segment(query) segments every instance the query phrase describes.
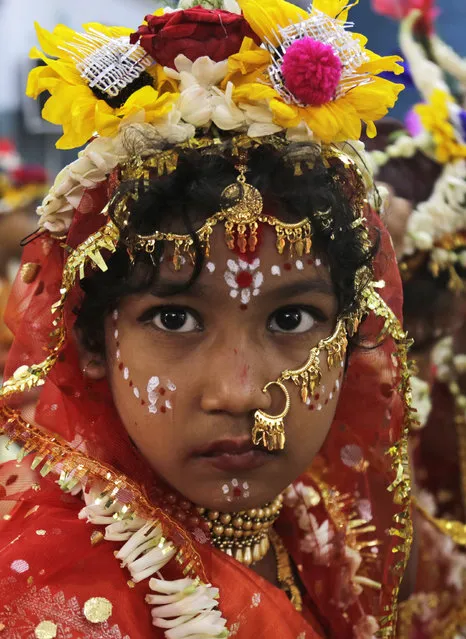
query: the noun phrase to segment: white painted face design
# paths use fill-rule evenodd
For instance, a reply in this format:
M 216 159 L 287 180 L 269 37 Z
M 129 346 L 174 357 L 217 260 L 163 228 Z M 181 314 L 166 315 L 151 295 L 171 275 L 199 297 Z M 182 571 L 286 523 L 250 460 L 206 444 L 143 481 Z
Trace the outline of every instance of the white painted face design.
M 155 376 L 151 377 L 147 385 L 148 402 L 143 398 L 140 390 L 133 382 L 131 378 L 131 372 L 128 366 L 126 366 L 122 358 L 120 348 L 118 323 L 118 310 L 114 310 L 112 315 L 114 332 L 114 336 L 116 344 L 115 356 L 118 363 L 118 368 L 121 372 L 124 379 L 128 384 L 134 396 L 143 406 L 147 404 L 149 412 L 155 414 L 159 412 L 163 414 L 173 409 L 173 398 L 168 395 L 176 390 L 176 386 L 172 381 L 168 379 L 162 383 L 159 377 Z
M 224 279 L 230 290 L 229 295 L 234 299 L 239 298 L 242 308 L 246 307 L 254 296 L 259 295 L 261 287 L 264 281 L 264 274 L 259 270 L 260 264 L 260 259 L 256 258 L 250 263 L 240 258 L 236 260 L 231 259 L 227 261 L 227 269 L 224 274 Z
M 315 410 L 320 411 L 330 402 L 337 397 L 341 386 L 341 382 L 343 375 L 343 361 L 341 364 L 341 369 L 338 377 L 332 387 L 328 388 L 324 385 L 318 386 L 314 391 L 313 395 L 308 397 L 306 401 L 306 404 L 311 411 Z
M 247 481 L 242 481 L 234 477 L 231 481 L 226 483 L 222 485 L 222 492 L 227 502 L 232 502 L 235 500 L 249 497 L 249 485 Z
M 118 363 L 118 367 L 122 374 L 124 379 L 128 384 L 131 389 L 134 396 L 137 400 L 141 401 L 142 405 L 145 404 L 144 400 L 141 400 L 141 394 L 139 388 L 135 386 L 131 378 L 130 370 L 125 364 L 123 360 L 121 355 L 118 324 L 117 324 L 119 315 L 118 314 L 118 310 L 114 310 L 112 315 L 114 332 L 114 337 L 116 345 L 115 357 Z
M 154 376 L 149 379 L 147 386 L 148 406 L 149 412 L 153 414 L 161 413 L 163 414 L 173 409 L 173 394 L 176 390 L 176 386 L 172 381 L 168 379 L 162 383 L 158 376 Z

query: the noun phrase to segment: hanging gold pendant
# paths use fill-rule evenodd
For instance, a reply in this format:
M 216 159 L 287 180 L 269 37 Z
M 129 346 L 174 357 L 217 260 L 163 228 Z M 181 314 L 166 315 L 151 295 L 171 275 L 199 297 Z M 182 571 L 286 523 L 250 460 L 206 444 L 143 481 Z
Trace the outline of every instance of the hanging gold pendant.
M 279 386 L 285 395 L 285 408 L 281 414 L 274 416 L 270 415 L 261 410 L 256 410 L 254 414 L 254 425 L 252 431 L 252 439 L 254 445 L 262 445 L 270 451 L 275 450 L 283 450 L 285 445 L 285 439 L 284 420 L 288 413 L 290 408 L 290 399 L 288 391 L 281 381 L 274 381 L 268 383 L 263 390 L 264 394 L 270 386 L 275 385 Z

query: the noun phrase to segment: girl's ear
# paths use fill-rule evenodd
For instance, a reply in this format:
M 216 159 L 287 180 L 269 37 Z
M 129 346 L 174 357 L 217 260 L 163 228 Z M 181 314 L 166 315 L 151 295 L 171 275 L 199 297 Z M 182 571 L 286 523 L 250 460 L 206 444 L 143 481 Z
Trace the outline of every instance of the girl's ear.
M 102 379 L 106 376 L 106 364 L 104 356 L 98 353 L 89 351 L 83 344 L 82 336 L 79 329 L 74 329 L 74 333 L 75 341 L 77 346 L 81 370 L 84 376 L 94 381 Z

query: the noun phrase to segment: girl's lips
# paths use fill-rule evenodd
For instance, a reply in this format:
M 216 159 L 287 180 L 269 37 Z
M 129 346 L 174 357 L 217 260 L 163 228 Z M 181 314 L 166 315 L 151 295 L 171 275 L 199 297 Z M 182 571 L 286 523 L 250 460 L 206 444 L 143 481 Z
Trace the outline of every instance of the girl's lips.
M 248 470 L 260 467 L 272 459 L 275 454 L 267 451 L 254 445 L 249 437 L 248 438 L 230 439 L 219 440 L 197 450 L 193 452 L 193 457 L 220 470 L 232 471 L 233 470 Z
M 261 449 L 256 449 L 238 454 L 223 454 L 211 456 L 205 456 L 200 458 L 206 463 L 220 470 L 230 471 L 239 470 L 251 470 L 262 466 L 272 459 L 273 459 L 273 455 Z

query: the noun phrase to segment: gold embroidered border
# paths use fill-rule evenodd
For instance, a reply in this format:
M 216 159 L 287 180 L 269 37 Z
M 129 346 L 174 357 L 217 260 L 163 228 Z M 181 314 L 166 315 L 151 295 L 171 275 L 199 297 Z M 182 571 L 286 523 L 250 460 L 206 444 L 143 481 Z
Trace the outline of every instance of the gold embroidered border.
M 33 453 L 34 458 L 31 464 L 32 469 L 38 471 L 43 478 L 52 472 L 68 478 L 70 488 L 88 477 L 97 478 L 103 481 L 103 496 L 107 497 L 110 505 L 118 499 L 118 495 L 122 492 L 132 495 L 132 500 L 123 506 L 126 515 L 134 514 L 159 522 L 161 526 L 164 519 L 169 520 L 170 524 L 185 542 L 186 546 L 178 551 L 178 560 L 182 567 L 184 573 L 201 579 L 205 583 L 209 583 L 202 562 L 189 537 L 182 527 L 159 508 L 153 506 L 144 495 L 137 483 L 125 476 L 116 472 L 113 468 L 98 461 L 71 447 L 66 441 L 55 435 L 47 434 L 39 428 L 29 423 L 16 411 L 8 407 L 0 407 L 0 419 L 4 422 L 4 426 L 0 427 L 0 432 L 22 447 L 18 457 L 20 462 L 27 455 Z

